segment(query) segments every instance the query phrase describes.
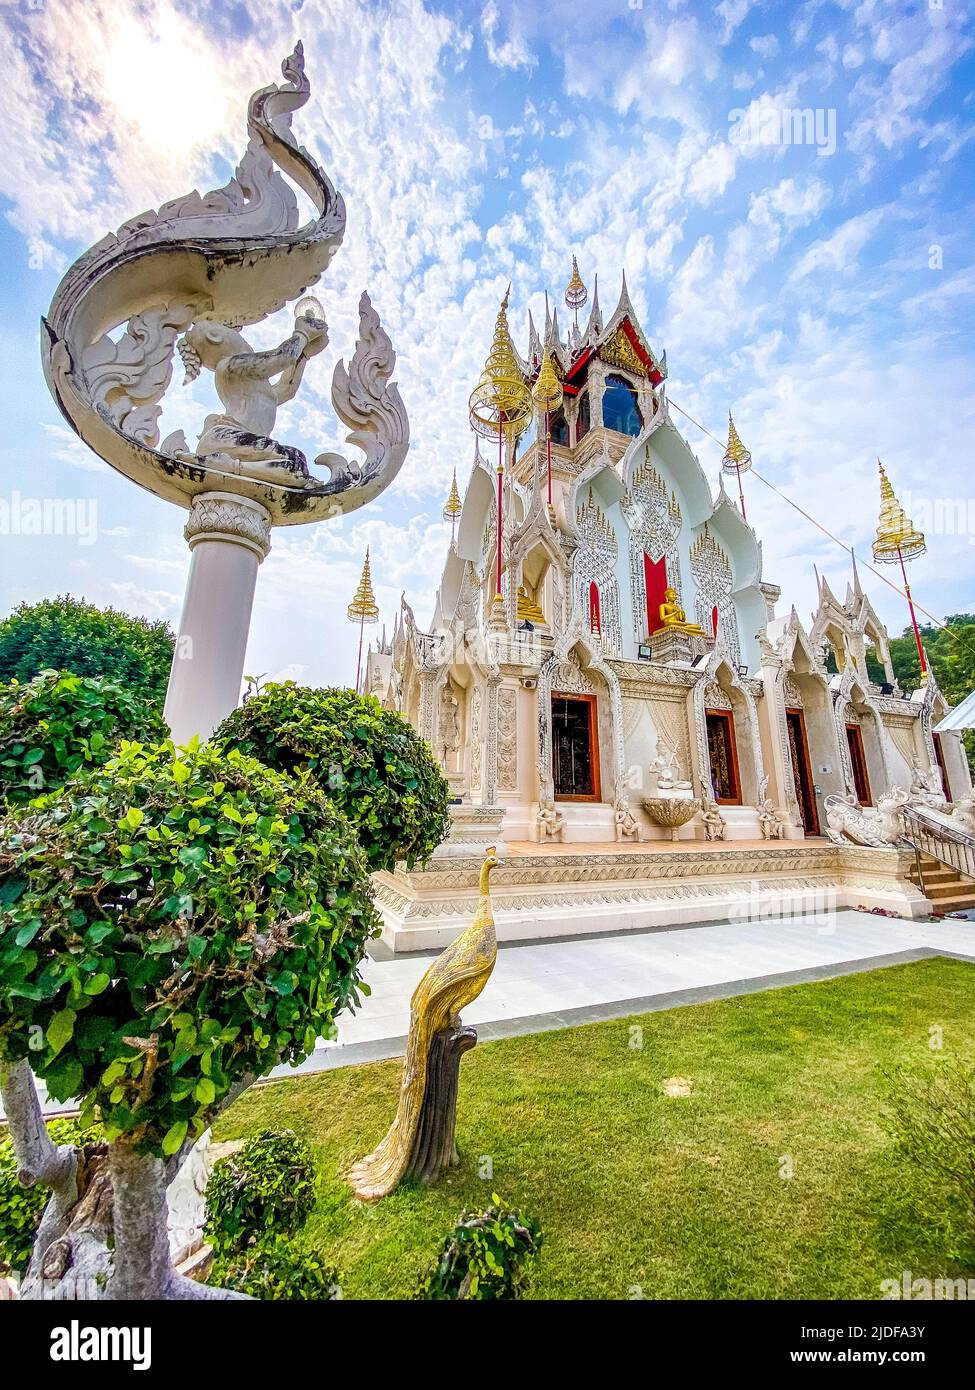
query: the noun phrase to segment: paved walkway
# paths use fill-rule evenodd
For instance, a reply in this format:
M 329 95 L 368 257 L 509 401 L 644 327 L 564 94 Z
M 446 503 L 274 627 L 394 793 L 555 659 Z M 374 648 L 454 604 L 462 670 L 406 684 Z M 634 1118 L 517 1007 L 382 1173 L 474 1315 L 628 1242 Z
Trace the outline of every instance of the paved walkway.
M 975 962 L 975 921 L 909 922 L 846 909 L 820 921 L 768 918 L 756 923 L 728 923 L 501 945 L 494 973 L 482 995 L 463 1014 L 463 1022 L 476 1025 L 481 1040 L 554 1029 L 840 975 L 938 954 L 960 955 Z M 403 1055 L 408 1030 L 410 997 L 436 950 L 381 960 L 368 960 L 362 972 L 372 991 L 356 1016 L 342 1016 L 336 1042 L 323 1044 L 298 1069 L 280 1068 L 273 1075 L 285 1076 Z M 46 1103 L 47 1110 L 66 1108 Z
M 476 1025 L 481 1040 L 552 1029 L 863 970 L 942 953 L 963 956 L 975 962 L 975 920 L 916 923 L 846 909 L 821 922 L 768 918 L 756 923 L 716 924 L 501 946 L 494 974 L 479 999 L 463 1011 L 463 1022 Z M 340 1020 L 338 1041 L 321 1046 L 298 1070 L 312 1071 L 403 1054 L 409 1023 L 409 1000 L 435 951 L 366 962 L 363 973 L 372 990 L 358 1014 Z

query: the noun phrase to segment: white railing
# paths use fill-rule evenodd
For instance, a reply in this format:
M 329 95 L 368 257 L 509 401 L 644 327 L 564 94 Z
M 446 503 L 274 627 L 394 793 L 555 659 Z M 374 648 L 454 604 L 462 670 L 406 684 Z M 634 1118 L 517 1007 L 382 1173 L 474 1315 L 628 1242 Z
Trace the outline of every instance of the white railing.
M 922 806 L 909 806 L 904 809 L 905 841 L 914 849 L 921 890 L 924 891 L 923 872 L 920 855 L 924 854 L 955 870 L 962 875 L 975 880 L 975 836 L 950 823 L 947 818 Z

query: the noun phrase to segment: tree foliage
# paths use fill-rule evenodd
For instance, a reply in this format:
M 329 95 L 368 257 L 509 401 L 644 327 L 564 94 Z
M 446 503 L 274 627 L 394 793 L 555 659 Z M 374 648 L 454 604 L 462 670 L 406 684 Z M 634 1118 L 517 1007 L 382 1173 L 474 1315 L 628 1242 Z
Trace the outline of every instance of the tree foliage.
M 365 859 L 350 825 L 313 784 L 281 776 L 249 758 L 208 745 L 176 750 L 169 742 L 151 750 L 126 742 L 108 763 L 81 771 L 70 784 L 14 820 L 4 847 L 6 902 L 0 912 L 0 1060 L 27 1060 L 55 1099 L 82 1097 L 84 1116 L 97 1112 L 109 1141 L 124 1135 L 146 1153 L 167 1157 L 200 1132 L 237 1081 L 306 1056 L 343 1006 L 357 1001 L 358 969 L 367 938 L 377 930 Z
M 283 1300 L 326 1301 L 340 1298 L 340 1277 L 337 1269 L 316 1252 L 303 1250 L 284 1238 L 257 1242 L 248 1247 L 215 1256 L 207 1281 L 219 1287 L 231 1289 L 259 1300 Z
M 315 690 L 287 682 L 269 685 L 228 716 L 214 733 L 214 741 L 233 747 L 282 772 L 307 771 L 355 825 L 371 870 L 391 869 L 399 859 L 409 866 L 428 857 L 446 835 L 448 827 L 448 787 L 430 748 L 400 715 L 383 708 L 375 698 L 336 688 Z
M 112 609 L 100 609 L 92 604 L 65 595 L 31 604 L 23 603 L 0 623 L 0 680 L 16 679 L 24 683 L 46 670 L 69 671 L 79 676 L 112 678 L 162 711 L 175 644 L 174 633 L 164 621 L 151 621 Z
M 140 693 L 106 678 L 84 677 L 64 672 L 46 671 L 24 684 L 14 680 L 0 687 L 0 802 L 21 806 L 45 791 L 54 791 L 84 766 L 104 763 L 123 739 L 157 743 L 167 738 L 167 728 L 161 716 Z
M 975 689 L 975 614 L 958 614 L 947 616 L 945 627 L 924 626 L 920 628 L 921 640 L 940 689 L 950 704 L 958 704 Z M 907 692 L 915 691 L 920 682 L 920 666 L 913 629 L 908 626 L 901 637 L 891 639 L 889 645 L 894 671 L 900 685 Z M 975 768 L 975 733 L 968 731 L 962 735 L 970 764 Z

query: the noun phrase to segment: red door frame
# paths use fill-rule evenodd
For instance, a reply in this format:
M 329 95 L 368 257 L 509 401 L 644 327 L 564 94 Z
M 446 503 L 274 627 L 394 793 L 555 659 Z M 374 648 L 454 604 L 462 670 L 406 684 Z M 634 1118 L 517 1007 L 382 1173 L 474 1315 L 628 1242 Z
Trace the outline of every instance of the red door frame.
M 860 725 L 847 723 L 846 729 L 854 780 L 854 788 L 861 805 L 873 805 L 872 796 Z
M 944 795 L 948 801 L 952 801 L 952 795 L 944 757 L 944 752 L 940 735 L 933 731 L 932 736 L 936 758 L 941 778 Z
M 705 720 L 712 718 L 724 721 L 728 738 L 728 746 L 730 754 L 729 765 L 729 770 L 731 774 L 733 795 L 729 797 L 721 797 L 714 792 L 716 803 L 727 805 L 742 805 L 740 774 L 739 768 L 733 715 L 731 711 L 715 709 L 705 709 Z
M 804 765 L 808 794 L 805 810 L 809 813 L 810 824 L 806 825 L 804 820 L 804 828 L 807 834 L 816 835 L 820 834 L 820 823 L 809 754 L 804 712 L 801 707 L 788 707 L 786 711 L 787 717 L 792 716 L 797 720 L 799 735 L 798 746 Z M 796 789 L 799 796 L 800 808 L 803 809 L 802 791 L 801 786 Z
M 578 795 L 566 794 L 555 794 L 555 800 L 570 802 L 599 802 L 601 798 L 601 789 L 596 696 L 592 694 L 582 694 L 553 691 L 551 697 L 553 702 L 557 699 L 582 702 L 588 704 L 589 724 L 590 758 L 591 763 L 593 792 L 589 794 Z M 554 756 L 554 732 L 552 732 L 553 750 Z M 554 711 L 552 717 L 554 729 Z

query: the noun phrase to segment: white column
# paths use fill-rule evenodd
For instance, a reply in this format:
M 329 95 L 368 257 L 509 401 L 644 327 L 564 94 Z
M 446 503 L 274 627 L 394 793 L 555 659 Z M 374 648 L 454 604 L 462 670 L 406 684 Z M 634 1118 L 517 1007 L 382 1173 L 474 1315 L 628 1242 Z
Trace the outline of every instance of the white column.
M 192 554 L 191 563 L 164 713 L 176 744 L 184 743 L 194 735 L 206 740 L 226 715 L 238 705 L 258 567 L 270 548 L 271 513 L 256 501 L 229 493 L 209 492 L 195 497 L 184 533 Z

